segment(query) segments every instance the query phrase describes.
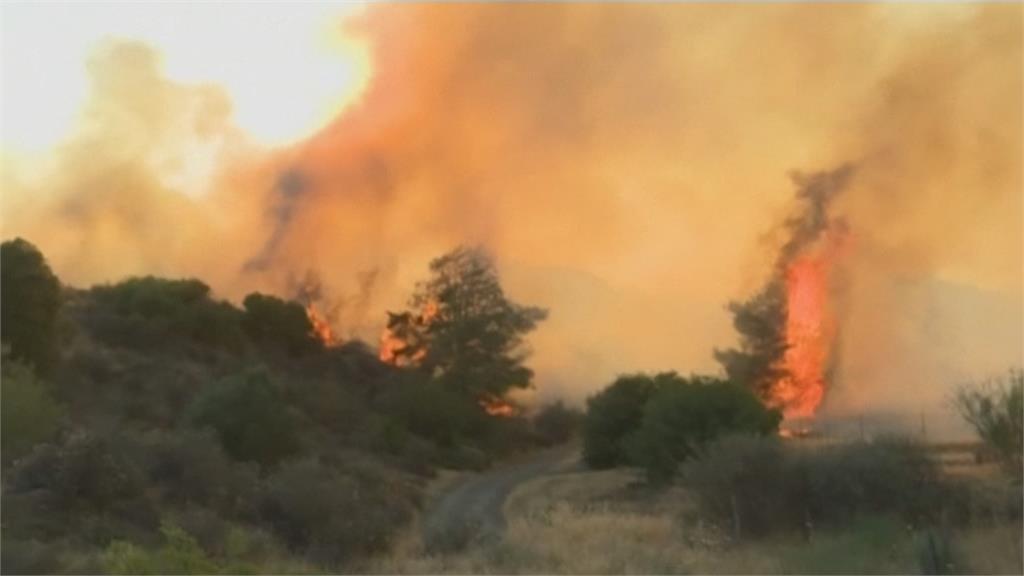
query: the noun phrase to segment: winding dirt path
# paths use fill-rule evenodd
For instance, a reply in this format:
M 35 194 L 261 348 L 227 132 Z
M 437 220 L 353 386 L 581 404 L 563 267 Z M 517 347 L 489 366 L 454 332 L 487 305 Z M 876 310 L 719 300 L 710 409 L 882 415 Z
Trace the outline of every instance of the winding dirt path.
M 448 551 L 461 548 L 472 542 L 485 542 L 499 537 L 504 527 L 503 505 L 509 494 L 519 485 L 540 476 L 573 469 L 579 465 L 579 445 L 574 443 L 548 449 L 518 458 L 481 473 L 468 476 L 443 492 L 427 510 L 422 522 L 423 540 L 429 551 Z

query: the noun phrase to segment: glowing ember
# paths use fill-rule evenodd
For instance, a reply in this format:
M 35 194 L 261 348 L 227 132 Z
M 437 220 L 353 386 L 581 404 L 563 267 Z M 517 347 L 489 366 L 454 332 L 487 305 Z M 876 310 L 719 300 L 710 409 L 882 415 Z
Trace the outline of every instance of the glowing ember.
M 324 346 L 333 346 L 340 343 L 340 339 L 334 333 L 328 321 L 318 313 L 312 304 L 306 305 L 306 314 L 312 326 L 312 333 Z
M 513 404 L 500 398 L 492 397 L 480 399 L 479 404 L 489 416 L 493 416 L 506 418 L 516 416 L 518 412 L 518 408 Z

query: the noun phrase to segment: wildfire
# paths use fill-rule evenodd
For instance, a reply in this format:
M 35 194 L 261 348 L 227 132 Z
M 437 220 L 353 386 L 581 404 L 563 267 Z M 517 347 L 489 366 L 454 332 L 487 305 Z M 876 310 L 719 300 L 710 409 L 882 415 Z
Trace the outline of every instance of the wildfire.
M 495 397 L 488 397 L 480 400 L 479 404 L 489 416 L 493 416 L 507 418 L 517 415 L 518 409 L 515 405 L 503 399 Z
M 308 318 L 312 326 L 312 333 L 320 342 L 326 346 L 333 346 L 340 343 L 340 339 L 334 334 L 329 322 L 317 312 L 315 308 L 312 304 L 308 304 L 305 309 Z
M 423 340 L 423 331 L 437 316 L 439 309 L 437 302 L 431 300 L 424 305 L 421 313 L 415 316 L 412 312 L 390 313 L 388 323 L 382 332 L 379 345 L 379 359 L 383 362 L 398 366 L 417 365 L 425 359 L 427 350 Z
M 834 266 L 840 254 L 841 244 L 845 235 L 843 229 L 828 233 L 822 245 L 810 249 L 793 260 L 787 268 L 785 277 L 787 314 L 785 328 L 787 347 L 784 357 L 786 376 L 776 382 L 773 391 L 775 403 L 782 408 L 787 420 L 812 417 L 824 398 L 827 373 L 837 330 L 836 322 L 829 302 L 831 278 Z

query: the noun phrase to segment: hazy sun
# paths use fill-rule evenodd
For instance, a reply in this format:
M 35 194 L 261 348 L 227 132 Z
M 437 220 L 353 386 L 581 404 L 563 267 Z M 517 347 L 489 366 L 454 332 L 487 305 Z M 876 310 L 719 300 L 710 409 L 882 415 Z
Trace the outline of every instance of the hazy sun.
M 234 122 L 262 146 L 282 146 L 309 136 L 361 96 L 371 75 L 369 48 L 365 39 L 348 34 L 343 28 L 344 21 L 363 8 L 359 5 L 287 4 L 232 4 L 152 3 L 135 5 L 123 3 L 82 5 L 41 3 L 5 5 L 3 15 L 2 147 L 10 152 L 37 153 L 55 146 L 73 127 L 89 90 L 85 64 L 94 46 L 107 39 L 139 40 L 159 51 L 167 77 L 178 82 L 215 84 L 223 88 L 231 99 Z

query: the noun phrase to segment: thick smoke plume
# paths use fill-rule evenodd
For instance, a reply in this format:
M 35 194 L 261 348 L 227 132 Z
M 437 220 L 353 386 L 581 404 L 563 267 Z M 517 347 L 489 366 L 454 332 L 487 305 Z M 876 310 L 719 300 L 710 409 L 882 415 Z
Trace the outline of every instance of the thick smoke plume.
M 41 168 L 3 159 L 3 236 L 21 235 L 39 244 L 63 279 L 81 285 L 145 273 L 204 278 L 220 295 L 236 299 L 255 289 L 289 295 L 295 278 L 315 269 L 332 298 L 349 302 L 335 320 L 339 332 L 375 341 L 389 308 L 399 308 L 431 258 L 459 244 L 484 244 L 495 255 L 510 297 L 551 309 L 551 317 L 532 340 L 540 394 L 582 398 L 620 372 L 644 369 L 717 370 L 710 349 L 730 346 L 736 338 L 723 303 L 748 296 L 773 275 L 787 232 L 764 234 L 783 219 L 792 197 L 786 173 L 854 163 L 858 173 L 829 209 L 852 231 L 839 310 L 833 385 L 825 407 L 834 411 L 939 406 L 948 385 L 961 377 L 1021 363 L 1021 139 L 1021 5 L 776 4 L 772 5 L 404 4 L 372 6 L 354 30 L 371 41 L 373 75 L 362 99 L 312 138 L 283 150 L 260 150 L 232 124 L 230 97 L 213 86 L 180 85 L 163 77 L 159 55 L 142 45 L 113 43 L 99 49 L 91 60 L 92 94 L 77 127 Z M 288 173 L 303 175 L 302 193 L 284 192 Z

